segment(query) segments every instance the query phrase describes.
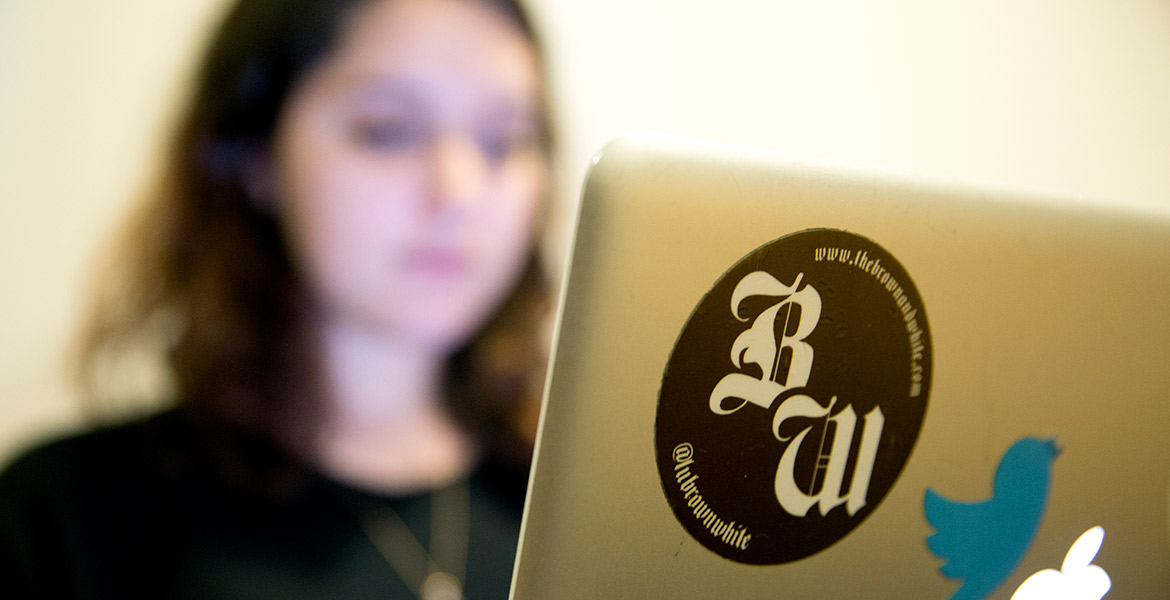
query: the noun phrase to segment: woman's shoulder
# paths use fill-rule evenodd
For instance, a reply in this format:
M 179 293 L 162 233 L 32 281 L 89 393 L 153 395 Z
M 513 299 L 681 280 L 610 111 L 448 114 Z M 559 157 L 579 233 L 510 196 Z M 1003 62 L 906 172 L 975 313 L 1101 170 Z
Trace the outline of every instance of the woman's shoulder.
M 177 412 L 166 412 L 117 425 L 106 426 L 49 441 L 20 455 L 0 473 L 0 515 L 6 529 L 63 524 L 68 521 L 97 526 L 104 521 L 137 514 L 145 524 L 150 516 L 190 492 L 192 486 L 206 488 L 207 472 L 191 426 Z
M 175 502 L 187 496 L 182 483 L 193 471 L 189 464 L 191 432 L 177 413 L 165 413 L 115 426 L 108 426 L 50 441 L 20 455 L 0 475 L 0 575 L 17 590 L 16 597 L 65 596 L 81 594 L 83 589 L 101 589 L 101 581 L 118 573 L 117 561 L 127 559 L 140 565 L 159 566 L 177 538 L 190 529 L 191 517 L 176 513 L 175 507 L 190 505 L 192 501 Z M 160 567 L 155 574 L 138 578 L 146 586 L 167 575 Z
M 40 491 L 58 491 L 62 488 L 75 487 L 89 482 L 117 480 L 139 477 L 164 470 L 164 463 L 190 451 L 184 447 L 193 440 L 190 427 L 176 411 L 169 411 L 114 425 L 106 425 L 84 432 L 58 437 L 43 443 L 17 456 L 0 474 L 0 498 Z
M 516 462 L 490 458 L 480 464 L 470 479 L 472 489 L 482 495 L 491 498 L 493 502 L 508 510 L 522 512 L 527 489 L 528 465 L 515 463 Z

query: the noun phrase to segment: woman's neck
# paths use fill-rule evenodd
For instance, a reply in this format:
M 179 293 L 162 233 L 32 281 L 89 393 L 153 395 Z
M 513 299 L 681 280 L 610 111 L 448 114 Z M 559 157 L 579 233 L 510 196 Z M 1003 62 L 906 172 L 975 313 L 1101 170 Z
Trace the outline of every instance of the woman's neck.
M 331 477 L 362 488 L 387 493 L 411 493 L 435 488 L 465 477 L 476 463 L 477 453 L 469 435 L 456 424 L 441 402 L 441 381 L 443 355 L 428 348 L 404 343 L 397 338 L 342 324 L 331 324 L 322 331 L 324 373 L 329 397 L 325 421 L 321 425 L 317 456 L 321 468 Z

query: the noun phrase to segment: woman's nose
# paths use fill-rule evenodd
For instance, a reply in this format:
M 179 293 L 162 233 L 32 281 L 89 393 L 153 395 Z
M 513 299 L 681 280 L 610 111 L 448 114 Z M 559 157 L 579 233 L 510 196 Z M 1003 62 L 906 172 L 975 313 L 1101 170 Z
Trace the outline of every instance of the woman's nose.
M 469 136 L 456 134 L 446 134 L 436 139 L 432 151 L 432 202 L 437 206 L 465 206 L 473 204 L 480 199 L 486 186 L 489 175 L 489 166 L 478 145 Z

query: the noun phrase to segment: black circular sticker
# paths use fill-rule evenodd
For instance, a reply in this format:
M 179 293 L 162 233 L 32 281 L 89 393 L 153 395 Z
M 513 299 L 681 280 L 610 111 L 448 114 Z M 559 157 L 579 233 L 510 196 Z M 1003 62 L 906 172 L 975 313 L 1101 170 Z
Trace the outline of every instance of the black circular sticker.
M 726 558 L 748 564 L 778 564 L 802 559 L 831 546 L 859 525 L 888 493 L 909 458 L 925 418 L 931 371 L 930 334 L 922 302 L 910 277 L 895 258 L 871 240 L 845 231 L 818 229 L 787 235 L 754 251 L 730 269 L 700 301 L 681 333 L 663 375 L 656 421 L 657 462 L 664 493 L 677 519 L 700 544 Z

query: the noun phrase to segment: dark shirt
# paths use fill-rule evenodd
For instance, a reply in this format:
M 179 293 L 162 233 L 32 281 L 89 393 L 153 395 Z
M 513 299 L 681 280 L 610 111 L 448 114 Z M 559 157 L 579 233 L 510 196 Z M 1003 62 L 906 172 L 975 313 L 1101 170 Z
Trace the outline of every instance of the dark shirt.
M 362 507 L 388 508 L 398 514 L 425 547 L 430 541 L 430 495 L 388 497 L 367 493 L 310 473 L 290 487 L 274 492 L 271 485 L 253 486 L 221 460 L 201 429 L 176 411 L 48 444 L 17 459 L 0 477 L 0 597 L 7 598 L 380 598 L 414 598 L 371 541 L 356 517 Z M 523 503 L 525 473 L 496 466 L 483 466 L 470 478 L 470 524 L 465 596 L 471 600 L 507 599 Z

